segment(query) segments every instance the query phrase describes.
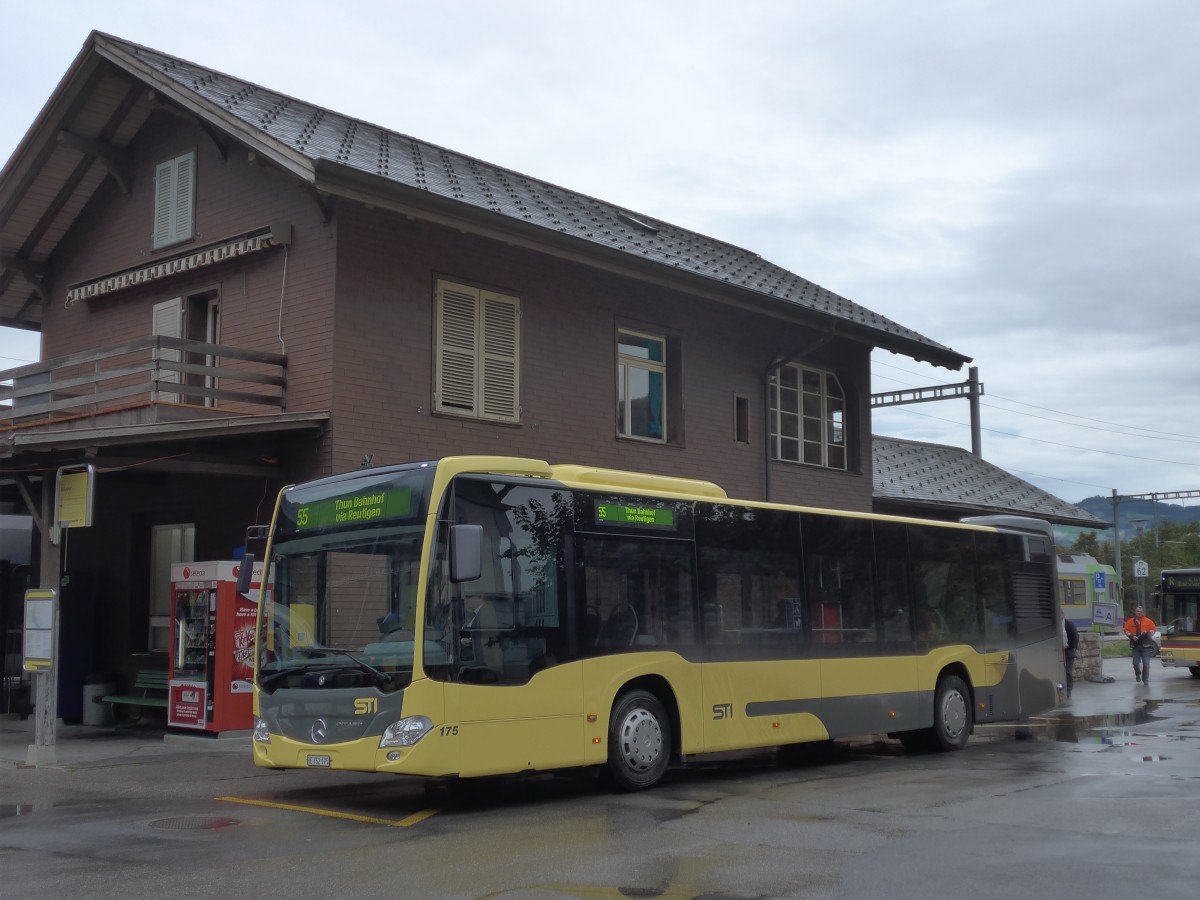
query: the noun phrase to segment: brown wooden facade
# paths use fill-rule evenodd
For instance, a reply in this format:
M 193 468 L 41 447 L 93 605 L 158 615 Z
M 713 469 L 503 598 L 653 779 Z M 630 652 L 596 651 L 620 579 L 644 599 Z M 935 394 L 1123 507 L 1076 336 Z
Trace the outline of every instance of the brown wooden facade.
M 3 618 L 11 631 L 23 586 L 62 582 L 64 658 L 59 696 L 63 718 L 74 717 L 79 684 L 89 671 L 129 674 L 146 663 L 151 594 L 150 532 L 156 524 L 194 523 L 195 559 L 226 559 L 242 545 L 247 526 L 268 520 L 276 492 L 283 484 L 358 467 L 471 453 L 517 455 L 714 480 L 732 495 L 869 511 L 872 505 L 869 353 L 878 345 L 956 369 L 967 358 L 907 330 L 896 332 L 748 286 L 640 254 L 630 247 L 603 246 L 493 211 L 479 198 L 457 200 L 297 155 L 301 129 L 275 147 L 268 123 L 258 133 L 137 63 L 141 48 L 95 34 L 0 178 L 2 323 L 41 330 L 43 363 L 2 373 L 12 405 L 0 420 L 0 500 L 38 519 L 35 564 L 10 576 Z M 448 282 L 516 299 L 519 304 L 519 406 L 514 422 L 436 412 L 437 285 Z M 772 459 L 768 420 L 770 378 L 788 361 L 835 374 L 845 394 L 846 470 Z M 620 329 L 663 336 L 672 355 L 667 371 L 670 425 L 665 442 L 620 436 L 617 427 L 617 334 Z M 155 249 L 156 166 L 183 153 L 194 159 L 194 225 L 188 240 Z M 96 467 L 95 522 L 54 545 L 52 491 L 59 466 Z M 182 299 L 183 334 L 155 340 L 155 308 Z M 63 199 L 32 211 L 41 188 Z M 52 137 L 83 132 L 92 121 L 91 143 Z M 720 243 L 685 234 L 701 250 Z

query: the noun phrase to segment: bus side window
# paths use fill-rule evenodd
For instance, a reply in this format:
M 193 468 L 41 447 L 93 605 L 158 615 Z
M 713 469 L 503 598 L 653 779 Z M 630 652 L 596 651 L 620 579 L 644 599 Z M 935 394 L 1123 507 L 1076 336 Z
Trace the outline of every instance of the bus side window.
M 977 535 L 976 546 L 978 561 L 978 589 L 983 608 L 985 649 L 1010 647 L 1014 630 L 1013 610 L 1006 591 L 1007 569 L 1004 554 L 1004 538 L 1000 535 Z
M 901 523 L 875 522 L 873 528 L 877 571 L 879 572 L 879 611 L 883 643 L 910 653 L 913 635 L 912 628 L 912 604 L 906 527 Z
M 848 644 L 865 649 L 864 645 L 875 645 L 878 640 L 875 610 L 874 546 L 871 522 L 861 519 L 803 513 L 801 529 L 804 552 L 804 575 L 809 598 L 814 644 Z
M 806 654 L 803 608 L 799 572 L 799 521 L 797 513 L 747 508 L 723 504 L 699 503 L 696 507 L 696 535 L 705 658 L 716 660 L 740 660 L 795 657 Z
M 582 571 L 583 593 L 587 600 L 591 627 L 599 621 L 599 630 L 590 654 L 617 653 L 640 647 L 669 647 L 685 649 L 694 645 L 696 632 L 694 606 L 695 596 L 693 565 L 694 552 L 690 542 L 623 535 L 588 535 L 578 540 Z M 582 653 L 589 655 L 589 648 L 583 646 Z
M 972 532 L 939 528 L 932 526 L 914 525 L 908 527 L 914 560 L 923 560 L 914 566 L 916 593 L 917 637 L 920 642 L 937 644 L 979 641 L 981 631 L 977 600 L 977 582 L 974 537 Z

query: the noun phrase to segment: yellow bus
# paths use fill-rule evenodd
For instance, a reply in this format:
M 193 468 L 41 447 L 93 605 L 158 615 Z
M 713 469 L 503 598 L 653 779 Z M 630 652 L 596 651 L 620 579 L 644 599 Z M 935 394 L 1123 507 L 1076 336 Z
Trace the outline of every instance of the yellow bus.
M 1160 587 L 1152 612 L 1159 626 L 1160 657 L 1163 667 L 1187 667 L 1194 678 L 1200 678 L 1200 568 L 1162 570 L 1160 578 Z
M 618 789 L 636 790 L 656 784 L 670 765 L 700 754 L 888 733 L 913 750 L 963 749 L 975 723 L 1022 719 L 1059 703 L 1063 670 L 1052 531 L 1045 522 L 1011 516 L 949 523 L 732 500 L 711 482 L 502 457 L 452 457 L 438 461 L 363 470 L 283 489 L 273 516 L 259 602 L 252 744 L 255 763 L 263 767 L 339 769 L 450 778 L 595 767 Z

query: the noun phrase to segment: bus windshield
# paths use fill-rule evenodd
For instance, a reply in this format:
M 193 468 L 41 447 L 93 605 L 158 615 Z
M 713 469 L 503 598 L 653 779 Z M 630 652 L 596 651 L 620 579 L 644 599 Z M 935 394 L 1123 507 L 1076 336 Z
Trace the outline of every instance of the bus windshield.
M 407 686 L 412 678 L 418 582 L 428 489 L 434 468 L 418 466 L 382 474 L 367 472 L 286 491 L 280 501 L 273 544 L 264 579 L 265 613 L 260 617 L 258 686 L 270 693 L 282 687 L 327 688 L 372 686 L 386 692 Z

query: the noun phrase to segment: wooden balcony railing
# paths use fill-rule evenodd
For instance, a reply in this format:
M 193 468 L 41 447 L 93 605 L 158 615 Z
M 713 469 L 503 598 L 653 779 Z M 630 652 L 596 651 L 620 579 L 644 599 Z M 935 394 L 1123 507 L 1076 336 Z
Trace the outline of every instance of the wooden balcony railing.
M 285 411 L 286 356 L 164 336 L 154 336 L 0 372 L 0 428 L 24 426 L 158 405 L 192 406 L 199 415 L 259 414 Z

